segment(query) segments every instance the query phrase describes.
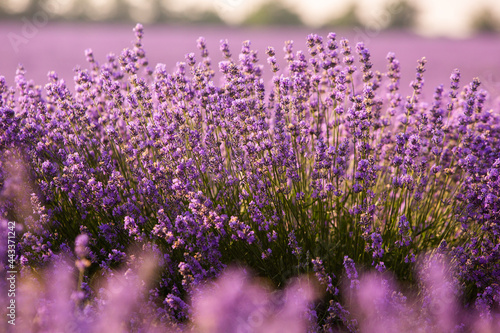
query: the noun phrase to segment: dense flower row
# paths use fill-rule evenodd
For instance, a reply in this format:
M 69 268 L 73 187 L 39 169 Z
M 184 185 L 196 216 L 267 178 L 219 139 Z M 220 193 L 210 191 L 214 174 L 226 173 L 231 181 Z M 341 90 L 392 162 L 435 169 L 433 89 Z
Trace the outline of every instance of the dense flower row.
M 345 275 L 353 291 L 359 288 L 357 268 L 391 272 L 412 290 L 419 283 L 412 266 L 419 256 L 432 250 L 449 255 L 456 270 L 457 295 L 464 305 L 477 309 L 486 321 L 496 320 L 500 299 L 499 202 L 500 130 L 498 109 L 490 109 L 478 78 L 460 90 L 460 72 L 452 73 L 450 87 L 437 86 L 432 101 L 424 101 L 421 95 L 426 59 L 419 59 L 411 97 L 399 94 L 400 65 L 394 54 L 388 53 L 386 72 L 373 71 L 369 51 L 359 42 L 353 51 L 348 41 L 330 33 L 326 39 L 314 34 L 307 37 L 307 53 L 293 50 L 293 42 L 285 42 L 285 61 L 278 61 L 274 48 L 267 48 L 267 61 L 275 76 L 268 87 L 262 78 L 264 66 L 258 64 L 257 52 L 245 41 L 236 62 L 225 40 L 219 46 L 226 59 L 218 64 L 219 74 L 214 72 L 203 37 L 197 40 L 202 59 L 190 52 L 172 73 L 161 63 L 152 71 L 142 46 L 143 28 L 137 25 L 135 45 L 117 56 L 110 54 L 104 64 L 97 63 L 91 50 L 86 51 L 89 69 L 76 68 L 73 90 L 53 72 L 48 74 L 49 83 L 43 88 L 26 79 L 23 67 L 19 67 L 13 88 L 0 76 L 0 179 L 3 217 L 25 225 L 18 244 L 19 261 L 26 270 L 39 269 L 73 252 L 78 259 L 80 303 L 91 303 L 96 295 L 98 278 L 112 276 L 117 268 L 131 266 L 141 256 L 137 250 L 152 252 L 159 268 L 145 299 L 159 323 L 184 324 L 193 314 L 187 298 L 199 292 L 207 280 L 217 277 L 227 265 L 235 262 L 246 265 L 281 289 L 289 278 L 313 272 L 326 293 L 308 312 L 317 324 L 311 330 L 331 331 L 341 326 L 352 331 L 358 330 L 341 287 Z M 88 247 L 74 241 L 79 234 L 88 241 Z

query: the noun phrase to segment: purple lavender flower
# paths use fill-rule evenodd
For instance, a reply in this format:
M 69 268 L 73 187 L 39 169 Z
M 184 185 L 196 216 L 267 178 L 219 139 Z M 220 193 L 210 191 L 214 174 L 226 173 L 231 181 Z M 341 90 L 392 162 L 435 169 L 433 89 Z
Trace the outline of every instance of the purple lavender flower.
M 346 271 L 347 277 L 349 279 L 350 283 L 350 288 L 353 289 L 357 289 L 359 285 L 358 274 L 357 270 L 356 269 L 355 264 L 353 260 L 347 256 L 345 256 L 344 259 L 344 267 Z
M 401 234 L 401 240 L 396 241 L 396 245 L 400 247 L 407 246 L 411 245 L 410 244 L 412 239 L 410 233 L 409 235 L 410 225 L 405 215 L 402 215 L 399 219 L 398 225 L 399 231 L 400 236 Z

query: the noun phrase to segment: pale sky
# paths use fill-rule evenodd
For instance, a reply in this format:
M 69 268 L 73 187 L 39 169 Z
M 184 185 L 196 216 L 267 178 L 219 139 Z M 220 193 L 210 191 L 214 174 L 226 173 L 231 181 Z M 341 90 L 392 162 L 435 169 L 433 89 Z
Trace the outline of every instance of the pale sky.
M 417 32 L 429 36 L 442 36 L 459 37 L 466 36 L 471 33 L 471 25 L 475 15 L 487 5 L 491 5 L 493 9 L 492 13 L 500 22 L 500 1 L 496 0 L 411 0 L 421 11 L 417 24 Z M 138 21 L 146 23 L 154 18 L 158 9 L 154 7 L 155 1 L 160 1 L 163 7 L 175 12 L 186 12 L 194 13 L 206 10 L 213 10 L 218 13 L 223 20 L 231 24 L 237 24 L 244 20 L 246 16 L 258 9 L 265 2 L 278 0 L 124 0 L 129 4 L 131 17 Z M 388 16 L 386 4 L 396 0 L 280 0 L 288 8 L 299 15 L 303 22 L 311 26 L 318 26 L 332 18 L 342 16 L 355 1 L 360 9 L 359 15 L 361 20 L 372 29 L 383 28 Z M 57 15 L 69 15 L 77 7 L 86 12 L 88 16 L 98 20 L 103 19 L 112 14 L 118 4 L 118 0 L 44 0 L 50 11 Z M 12 13 L 21 12 L 28 6 L 31 0 L 1 0 L 0 5 Z

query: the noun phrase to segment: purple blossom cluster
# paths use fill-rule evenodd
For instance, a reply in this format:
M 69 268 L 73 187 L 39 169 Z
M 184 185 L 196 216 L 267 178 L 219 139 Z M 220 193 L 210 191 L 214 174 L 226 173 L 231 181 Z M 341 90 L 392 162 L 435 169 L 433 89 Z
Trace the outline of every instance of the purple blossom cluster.
M 231 263 L 246 265 L 281 289 L 289 279 L 313 271 L 325 296 L 316 302 L 298 292 L 300 307 L 285 309 L 285 317 L 275 316 L 276 322 L 305 308 L 313 331 L 365 330 L 345 302 L 341 285 L 345 275 L 350 282 L 349 295 L 363 292 L 362 271 L 373 269 L 381 273 L 392 272 L 396 279 L 415 287 L 419 280 L 413 268 L 419 257 L 431 250 L 447 254 L 455 267 L 456 286 L 463 292 L 457 297 L 466 305 L 478 311 L 486 323 L 498 320 L 500 293 L 500 200 L 500 113 L 476 78 L 461 90 L 459 70 L 452 72 L 449 86 L 439 85 L 428 102 L 422 94 L 426 59 L 418 60 L 411 97 L 400 94 L 400 64 L 393 53 L 388 54 L 386 71 L 374 70 L 369 50 L 361 42 L 354 46 L 330 32 L 326 38 L 311 33 L 306 40 L 307 51 L 295 51 L 293 41 L 285 42 L 282 61 L 273 46 L 265 50 L 273 79 L 265 82 L 258 54 L 246 40 L 235 58 L 226 39 L 219 44 L 224 60 L 213 66 L 204 38 L 197 39 L 198 54 L 190 53 L 170 71 L 164 63 L 151 68 L 142 43 L 143 27 L 137 24 L 133 46 L 99 64 L 91 49 L 85 51 L 89 68 L 76 67 L 73 87 L 50 71 L 47 84 L 42 87 L 28 79 L 22 65 L 17 69 L 14 87 L 0 76 L 0 212 L 6 221 L 16 221 L 21 227 L 16 258 L 26 271 L 45 268 L 64 257 L 73 256 L 79 273 L 77 304 L 92 303 L 99 291 L 98 278 L 112 278 L 120 268 L 126 271 L 144 259 L 139 251 L 148 251 L 156 262 L 157 273 L 143 293 L 156 323 L 181 326 L 198 315 L 209 316 L 212 308 L 188 299 L 207 292 L 206 282 L 219 276 Z M 248 296 L 252 301 L 241 313 L 267 308 L 266 297 L 225 283 L 224 292 L 235 299 L 217 308 L 233 306 Z M 398 306 L 404 299 L 395 295 L 387 309 Z M 213 322 L 205 331 L 221 331 L 219 322 Z

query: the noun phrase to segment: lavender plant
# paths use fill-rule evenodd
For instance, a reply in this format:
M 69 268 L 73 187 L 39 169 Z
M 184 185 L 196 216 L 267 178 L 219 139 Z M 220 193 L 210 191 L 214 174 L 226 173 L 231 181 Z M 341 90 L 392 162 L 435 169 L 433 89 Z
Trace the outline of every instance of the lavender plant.
M 214 71 L 204 38 L 197 39 L 199 54 L 189 53 L 170 73 L 162 63 L 151 69 L 142 45 L 143 27 L 135 26 L 136 43 L 118 56 L 110 54 L 101 65 L 87 49 L 88 68 L 76 68 L 73 90 L 52 71 L 44 88 L 26 79 L 24 69 L 19 66 L 13 88 L 0 78 L 0 126 L 2 210 L 4 218 L 25 225 L 18 247 L 19 260 L 26 270 L 39 270 L 76 246 L 79 272 L 78 286 L 84 302 L 91 299 L 100 277 L 132 264 L 136 250 L 147 249 L 157 258 L 158 272 L 146 296 L 158 322 L 182 324 L 191 318 L 192 308 L 187 300 L 231 263 L 249 267 L 281 289 L 289 278 L 313 273 L 323 286 L 324 296 L 309 311 L 317 320 L 316 330 L 331 331 L 340 327 L 353 331 L 359 328 L 349 310 L 341 284 L 347 278 L 353 291 L 359 287 L 358 271 L 390 272 L 411 291 L 419 286 L 412 267 L 419 255 L 435 249 L 452 256 L 462 303 L 477 308 L 487 321 L 496 318 L 500 300 L 499 210 L 499 109 L 487 106 L 487 95 L 477 78 L 460 90 L 460 71 L 452 73 L 450 87 L 437 86 L 432 100 L 426 102 L 422 95 L 426 58 L 418 60 L 411 97 L 400 94 L 400 65 L 394 54 L 389 52 L 387 70 L 374 71 L 368 50 L 361 42 L 354 47 L 331 32 L 326 39 L 314 34 L 307 37 L 307 52 L 294 50 L 292 41 L 285 42 L 283 63 L 278 60 L 274 47 L 265 52 L 274 79 L 267 85 L 263 78 L 264 68 L 249 41 L 244 42 L 237 60 L 233 58 L 226 39 L 219 46 L 225 58 Z M 11 171 L 25 167 L 28 175 L 21 180 Z M 12 189 L 15 183 L 27 190 L 16 196 Z

